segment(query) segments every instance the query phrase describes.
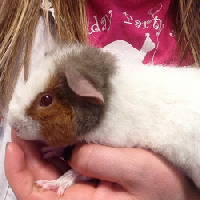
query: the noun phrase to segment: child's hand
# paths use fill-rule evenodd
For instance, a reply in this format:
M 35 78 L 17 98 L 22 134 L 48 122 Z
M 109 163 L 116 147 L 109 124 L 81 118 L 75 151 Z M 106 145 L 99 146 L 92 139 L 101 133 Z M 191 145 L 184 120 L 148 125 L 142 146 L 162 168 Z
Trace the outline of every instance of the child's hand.
M 112 200 L 165 200 L 173 199 L 174 200 L 191 200 L 200 199 L 200 196 L 186 178 L 177 170 L 170 165 L 159 156 L 145 150 L 133 148 L 113 148 L 92 144 L 90 145 L 82 145 L 75 148 L 72 155 L 72 158 L 69 163 L 73 169 L 82 174 L 90 177 L 100 179 L 100 183 L 85 182 L 81 182 L 67 189 L 60 200 L 86 200 L 90 199 L 95 200 L 103 200 L 107 199 Z M 17 141 L 18 144 L 14 143 L 9 144 L 6 151 L 5 168 L 6 174 L 10 185 L 19 200 L 57 200 L 58 198 L 57 193 L 52 191 L 44 191 L 34 185 L 36 180 L 45 179 L 56 179 L 61 175 L 56 168 L 42 160 L 41 161 L 39 150 L 40 146 L 36 145 L 31 142 L 23 141 Z M 67 162 L 60 163 L 62 167 L 68 169 Z M 16 143 L 16 138 L 13 139 Z

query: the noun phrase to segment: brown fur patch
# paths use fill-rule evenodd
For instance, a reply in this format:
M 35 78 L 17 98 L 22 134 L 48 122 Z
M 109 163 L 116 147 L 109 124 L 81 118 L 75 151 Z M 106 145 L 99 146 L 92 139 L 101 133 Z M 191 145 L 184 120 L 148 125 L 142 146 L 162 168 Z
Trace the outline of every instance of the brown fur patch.
M 61 92 L 60 83 L 57 77 L 52 77 L 50 78 L 51 82 L 49 84 L 48 88 L 46 88 L 44 92 L 38 95 L 34 101 L 33 101 L 31 106 L 26 110 L 26 114 L 31 117 L 32 117 L 33 120 L 38 120 L 40 123 L 40 129 L 41 127 L 40 133 L 45 139 L 45 140 L 49 145 L 56 146 L 60 146 L 77 143 L 76 142 L 77 138 L 76 139 L 75 116 L 73 109 L 70 105 L 67 106 L 62 100 L 60 94 L 61 96 Z M 50 105 L 46 107 L 41 107 L 40 104 L 40 100 L 42 96 L 47 95 L 45 94 L 51 95 L 53 98 L 53 103 Z

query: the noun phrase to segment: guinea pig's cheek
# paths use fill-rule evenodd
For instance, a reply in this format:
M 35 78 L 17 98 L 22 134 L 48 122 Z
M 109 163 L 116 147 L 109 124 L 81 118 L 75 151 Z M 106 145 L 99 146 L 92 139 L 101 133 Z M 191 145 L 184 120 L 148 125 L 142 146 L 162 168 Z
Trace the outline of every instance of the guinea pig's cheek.
M 45 121 L 41 121 L 41 135 L 42 135 L 44 139 L 49 145 L 58 147 L 75 144 L 77 141 L 76 133 L 75 120 L 74 114 L 73 110 L 68 109 L 67 111 L 66 108 L 61 110 L 59 108 L 61 107 L 57 107 L 58 109 L 59 114 L 57 114 L 52 118 L 46 119 Z

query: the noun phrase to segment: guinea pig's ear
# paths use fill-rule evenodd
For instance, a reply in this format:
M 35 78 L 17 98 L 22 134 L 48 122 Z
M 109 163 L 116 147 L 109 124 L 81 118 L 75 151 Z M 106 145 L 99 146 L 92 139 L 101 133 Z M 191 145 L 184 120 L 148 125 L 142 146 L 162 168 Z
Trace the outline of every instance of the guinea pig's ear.
M 65 71 L 65 75 L 67 79 L 69 87 L 78 95 L 84 97 L 88 97 L 88 100 L 93 103 L 98 104 L 102 104 L 104 103 L 104 99 L 102 94 L 99 92 L 97 90 L 92 83 L 91 83 L 79 72 L 69 68 Z

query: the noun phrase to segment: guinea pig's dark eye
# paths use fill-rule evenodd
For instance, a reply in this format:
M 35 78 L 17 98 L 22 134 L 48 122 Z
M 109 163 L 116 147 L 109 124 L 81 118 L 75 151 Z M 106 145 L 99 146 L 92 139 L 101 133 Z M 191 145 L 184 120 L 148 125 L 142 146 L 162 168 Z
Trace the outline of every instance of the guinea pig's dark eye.
M 46 107 L 52 104 L 53 100 L 53 97 L 50 95 L 45 95 L 41 97 L 40 102 L 40 106 L 45 107 Z

